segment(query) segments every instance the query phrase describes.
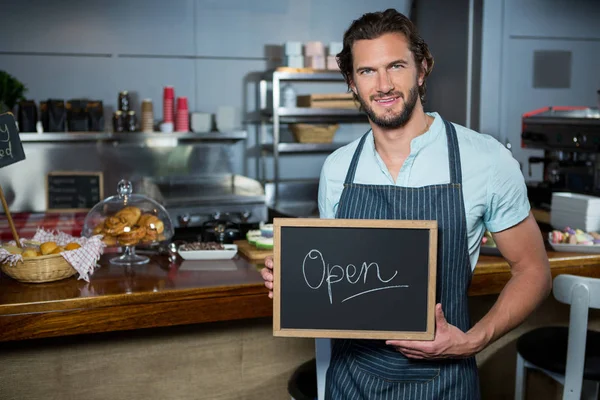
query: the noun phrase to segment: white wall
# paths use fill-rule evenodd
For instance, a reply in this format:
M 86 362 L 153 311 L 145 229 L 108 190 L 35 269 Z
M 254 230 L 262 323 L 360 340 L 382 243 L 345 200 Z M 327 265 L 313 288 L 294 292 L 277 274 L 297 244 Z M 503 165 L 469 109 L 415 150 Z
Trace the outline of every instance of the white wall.
M 344 32 L 352 20 L 369 11 L 376 11 L 392 7 L 408 13 L 409 0 L 305 0 L 181 0 L 169 2 L 162 0 L 94 0 L 90 1 L 0 0 L 0 69 L 8 71 L 29 86 L 27 97 L 35 100 L 85 98 L 103 100 L 108 117 L 115 108 L 119 90 L 129 90 L 136 99 L 153 98 L 156 119 L 162 119 L 162 86 L 173 85 L 177 96 L 188 96 L 191 111 L 215 112 L 219 105 L 236 106 L 240 112 L 254 110 L 256 89 L 250 78 L 258 72 L 265 71 L 278 54 L 270 54 L 269 46 L 278 46 L 288 40 L 307 41 L 341 41 Z M 325 155 L 289 157 L 282 160 L 282 177 L 318 177 Z M 247 144 L 247 159 L 240 159 L 235 171 L 255 177 L 254 127 L 249 127 L 250 138 Z M 345 141 L 356 138 L 366 127 L 345 126 L 336 137 L 336 141 Z M 346 90 L 340 83 L 337 90 Z
M 542 155 L 543 151 L 520 148 L 521 118 L 523 113 L 546 106 L 567 105 L 597 106 L 596 93 L 600 86 L 600 1 L 594 0 L 485 0 L 483 19 L 482 84 L 480 131 L 491 134 L 503 142 L 508 139 L 512 143 L 514 156 L 521 163 L 526 180 L 537 181 L 542 180 L 542 167 L 539 163 L 532 166 L 532 176 L 529 176 L 527 159 L 531 156 Z M 563 89 L 549 89 L 533 88 L 533 57 L 536 50 L 564 50 L 572 52 L 571 87 Z

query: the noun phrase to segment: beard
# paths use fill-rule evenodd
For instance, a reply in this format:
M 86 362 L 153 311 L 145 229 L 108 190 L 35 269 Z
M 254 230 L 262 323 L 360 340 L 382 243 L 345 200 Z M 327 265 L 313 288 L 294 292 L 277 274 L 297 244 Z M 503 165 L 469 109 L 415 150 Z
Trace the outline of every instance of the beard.
M 377 115 L 369 104 L 362 97 L 359 92 L 357 96 L 358 99 L 362 108 L 373 123 L 381 128 L 392 129 L 403 127 L 409 121 L 411 117 L 419 97 L 418 88 L 418 83 L 409 90 L 408 99 L 405 98 L 403 93 L 399 92 L 391 92 L 384 95 L 376 95 L 370 96 L 370 101 L 374 101 L 379 98 L 390 97 L 388 96 L 401 97 L 404 101 L 404 107 L 399 113 L 385 112 L 381 115 Z

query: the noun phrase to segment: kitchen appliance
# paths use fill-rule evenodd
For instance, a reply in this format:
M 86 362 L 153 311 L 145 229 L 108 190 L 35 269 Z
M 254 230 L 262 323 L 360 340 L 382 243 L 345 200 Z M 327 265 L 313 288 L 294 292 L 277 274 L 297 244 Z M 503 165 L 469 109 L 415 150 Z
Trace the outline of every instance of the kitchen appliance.
M 264 190 L 258 181 L 244 176 L 233 174 L 218 174 L 214 175 L 153 177 L 145 177 L 141 179 L 140 190 L 148 196 L 154 199 L 164 206 L 171 217 L 176 230 L 174 238 L 184 240 L 209 240 L 230 243 L 245 236 L 245 232 L 268 218 L 268 212 Z
M 550 206 L 552 193 L 558 191 L 600 195 L 600 159 L 597 154 L 600 150 L 600 110 L 596 108 L 580 107 L 545 107 L 524 114 L 522 120 L 522 131 L 521 135 L 523 148 L 542 149 L 545 154 L 541 157 L 530 157 L 529 164 L 543 163 L 543 181 L 528 186 L 530 199 L 535 206 Z
M 241 232 L 239 225 L 225 219 L 214 219 L 206 222 L 202 225 L 201 237 L 203 242 L 217 242 L 225 244 L 233 244 L 234 241 L 243 239 L 244 237 Z

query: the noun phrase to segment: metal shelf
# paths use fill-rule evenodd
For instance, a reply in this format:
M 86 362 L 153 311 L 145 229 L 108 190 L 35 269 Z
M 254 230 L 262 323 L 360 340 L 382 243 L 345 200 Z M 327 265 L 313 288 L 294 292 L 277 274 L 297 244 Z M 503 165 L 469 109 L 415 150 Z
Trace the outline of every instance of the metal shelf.
M 309 153 L 332 152 L 348 143 L 288 143 L 282 142 L 277 145 L 277 149 L 279 153 Z M 273 144 L 263 144 L 262 147 L 264 151 L 273 152 Z
M 344 78 L 340 71 L 319 70 L 301 69 L 299 70 L 290 68 L 289 70 L 283 69 L 272 71 L 267 73 L 264 78 L 269 80 L 276 79 L 283 81 L 316 81 L 329 82 L 344 81 Z
M 278 112 L 279 116 L 284 117 L 320 117 L 324 116 L 339 117 L 361 117 L 366 119 L 364 113 L 357 109 L 346 109 L 324 108 L 319 108 L 299 107 L 291 108 L 279 107 Z M 270 115 L 274 115 L 271 111 Z
M 328 82 L 344 82 L 344 77 L 340 71 L 328 70 L 314 70 L 306 68 L 297 68 L 281 67 L 274 70 L 265 72 L 262 76 L 258 88 L 259 92 L 258 113 L 246 117 L 250 119 L 257 119 L 260 124 L 261 161 L 257 161 L 257 170 L 261 170 L 261 181 L 266 182 L 266 163 L 264 155 L 270 153 L 273 157 L 273 180 L 274 186 L 273 201 L 276 205 L 280 197 L 280 157 L 286 154 L 311 153 L 320 153 L 331 152 L 344 145 L 340 143 L 314 144 L 292 143 L 280 143 L 282 124 L 301 123 L 353 123 L 368 122 L 367 116 L 357 108 L 347 109 L 312 108 L 306 107 L 281 107 L 281 82 L 286 81 L 309 82 L 317 83 Z M 267 131 L 267 124 L 273 124 L 273 143 L 266 143 Z M 269 94 L 269 84 L 272 88 Z M 262 168 L 258 163 L 262 162 Z
M 45 142 L 126 142 L 141 143 L 156 140 L 175 140 L 179 142 L 225 141 L 234 141 L 245 140 L 247 137 L 247 131 L 240 130 L 231 132 L 218 132 L 196 133 L 192 132 L 178 133 L 146 133 L 138 132 L 116 133 L 83 132 L 33 133 L 20 133 L 19 136 L 22 142 L 36 142 L 40 143 Z
M 364 113 L 357 109 L 309 108 L 308 107 L 304 108 L 300 107 L 290 108 L 279 107 L 277 114 L 281 123 L 315 122 L 367 122 L 367 118 Z M 269 122 L 272 122 L 274 117 L 272 110 L 263 110 L 262 112 L 263 116 L 267 116 L 269 118 Z

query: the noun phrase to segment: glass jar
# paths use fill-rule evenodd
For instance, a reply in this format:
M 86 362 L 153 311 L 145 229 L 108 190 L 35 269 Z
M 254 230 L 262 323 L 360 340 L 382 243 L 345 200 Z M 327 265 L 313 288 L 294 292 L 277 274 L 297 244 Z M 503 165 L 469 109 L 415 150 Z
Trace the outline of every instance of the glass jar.
M 135 246 L 153 246 L 172 238 L 174 231 L 173 224 L 165 208 L 154 200 L 144 195 L 134 194 L 131 182 L 122 179 L 118 184 L 116 195 L 107 198 L 95 205 L 86 216 L 81 236 L 89 237 L 102 234 L 104 243 L 109 247 L 124 247 L 123 254 L 110 260 L 112 264 L 127 265 L 145 264 L 149 261 L 148 257 L 135 254 Z
M 285 108 L 292 108 L 296 107 L 297 102 L 296 99 L 296 92 L 291 84 L 285 84 L 281 91 L 281 106 Z

